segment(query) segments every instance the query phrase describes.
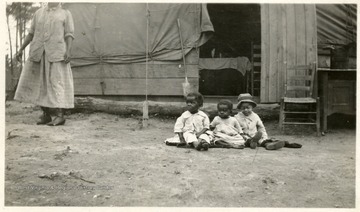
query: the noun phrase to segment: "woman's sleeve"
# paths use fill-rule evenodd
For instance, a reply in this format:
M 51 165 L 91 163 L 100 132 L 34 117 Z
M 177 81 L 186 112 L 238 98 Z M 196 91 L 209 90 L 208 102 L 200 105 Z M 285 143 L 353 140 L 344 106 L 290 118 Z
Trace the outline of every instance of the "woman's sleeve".
M 36 19 L 38 12 L 36 12 L 32 18 L 31 24 L 29 29 L 28 32 L 29 34 L 33 34 L 34 35 L 36 27 L 36 23 L 37 17 Z
M 64 31 L 65 35 L 64 36 L 65 38 L 70 36 L 71 37 L 74 39 L 74 24 L 72 16 L 73 15 L 69 12 L 71 11 L 65 10 L 66 11 L 65 26 L 64 24 L 65 28 L 65 33 Z

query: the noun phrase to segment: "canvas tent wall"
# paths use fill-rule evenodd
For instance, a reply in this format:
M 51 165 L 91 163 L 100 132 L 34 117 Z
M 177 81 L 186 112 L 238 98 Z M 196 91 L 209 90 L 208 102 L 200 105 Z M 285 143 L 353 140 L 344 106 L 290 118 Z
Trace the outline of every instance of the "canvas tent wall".
M 145 74 L 147 19 L 149 20 L 149 29 L 148 34 L 149 50 L 148 95 L 183 95 L 182 82 L 184 82 L 184 70 L 182 66 L 182 58 L 177 19 L 180 20 L 182 34 L 186 56 L 188 75 L 190 83 L 196 86 L 198 85 L 198 74 L 197 70 L 198 56 L 196 49 L 207 41 L 213 30 L 205 5 L 201 4 L 166 4 L 122 3 L 70 3 L 65 5 L 72 13 L 75 24 L 75 39 L 73 45 L 73 59 L 71 63 L 73 69 L 75 93 L 77 95 L 145 95 Z
M 356 28 L 357 22 L 357 6 L 353 4 L 317 4 L 316 6 L 317 28 L 318 44 L 331 44 L 346 45 L 353 42 L 356 42 L 357 32 Z

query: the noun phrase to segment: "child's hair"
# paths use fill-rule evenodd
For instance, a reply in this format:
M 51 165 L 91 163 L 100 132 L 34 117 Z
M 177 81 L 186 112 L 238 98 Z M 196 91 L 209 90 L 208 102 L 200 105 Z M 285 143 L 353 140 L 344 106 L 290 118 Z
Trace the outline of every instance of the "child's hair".
M 200 107 L 204 106 L 203 105 L 204 100 L 202 94 L 198 92 L 191 92 L 193 93 L 189 93 L 186 97 L 191 97 L 189 96 L 195 97 L 195 99 Z
M 227 106 L 230 111 L 233 109 L 233 103 L 229 100 L 220 100 L 218 104 L 217 103 L 217 107 L 218 109 L 220 105 L 224 105 Z

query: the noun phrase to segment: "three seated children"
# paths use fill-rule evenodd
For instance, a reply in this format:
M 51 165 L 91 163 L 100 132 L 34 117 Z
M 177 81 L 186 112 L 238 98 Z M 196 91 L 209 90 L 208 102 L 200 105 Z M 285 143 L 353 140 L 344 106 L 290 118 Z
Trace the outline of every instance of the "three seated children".
M 186 101 L 186 111 L 181 116 L 177 118 L 174 128 L 175 137 L 166 139 L 166 144 L 175 144 L 178 146 L 192 146 L 197 150 L 203 150 L 207 151 L 209 147 L 221 147 L 243 149 L 241 148 L 248 147 L 254 149 L 260 146 L 268 150 L 277 150 L 287 145 L 286 142 L 282 141 L 268 139 L 268 135 L 261 119 L 253 110 L 257 105 L 252 99 L 251 95 L 247 93 L 239 95 L 238 100 L 237 108 L 240 111 L 233 117 L 231 116 L 233 105 L 231 101 L 227 100 L 222 100 L 217 104 L 218 114 L 211 123 L 207 115 L 199 109 L 203 106 L 203 97 L 200 93 L 194 92 L 187 95 L 185 99 Z M 301 148 L 301 144 L 299 147 L 293 147 L 287 142 L 289 148 Z

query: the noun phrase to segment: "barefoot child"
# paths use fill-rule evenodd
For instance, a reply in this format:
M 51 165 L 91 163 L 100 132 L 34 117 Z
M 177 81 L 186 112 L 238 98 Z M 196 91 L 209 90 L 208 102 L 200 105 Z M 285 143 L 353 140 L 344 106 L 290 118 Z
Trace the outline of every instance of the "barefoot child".
M 167 139 L 165 142 L 167 143 L 176 143 L 174 140 L 180 139 L 179 140 L 180 145 L 184 144 L 193 145 L 196 149 L 200 151 L 201 149 L 208 150 L 210 144 L 210 140 L 209 135 L 205 132 L 209 130 L 210 121 L 207 115 L 198 108 L 203 107 L 203 96 L 199 93 L 195 93 L 191 93 L 186 96 L 187 111 L 184 112 L 177 120 L 174 127 L 174 131 L 176 135 L 174 138 Z
M 210 125 L 210 129 L 213 130 L 214 140 L 214 147 L 221 147 L 236 148 L 240 149 L 244 148 L 245 141 L 241 135 L 239 135 L 243 133 L 241 128 L 238 122 L 235 118 L 230 116 L 232 111 L 233 105 L 231 101 L 227 100 L 222 100 L 217 104 L 218 114 L 213 120 Z
M 257 105 L 252 99 L 251 95 L 247 93 L 243 94 L 240 94 L 238 98 L 238 103 L 237 108 L 241 110 L 239 112 L 235 117 L 239 123 L 244 133 L 244 136 L 246 140 L 245 146 L 249 146 L 251 149 L 255 149 L 258 145 L 264 147 L 268 150 L 275 150 L 280 149 L 285 146 L 285 141 L 275 141 L 269 140 L 266 130 L 260 118 L 257 114 L 252 111 Z

